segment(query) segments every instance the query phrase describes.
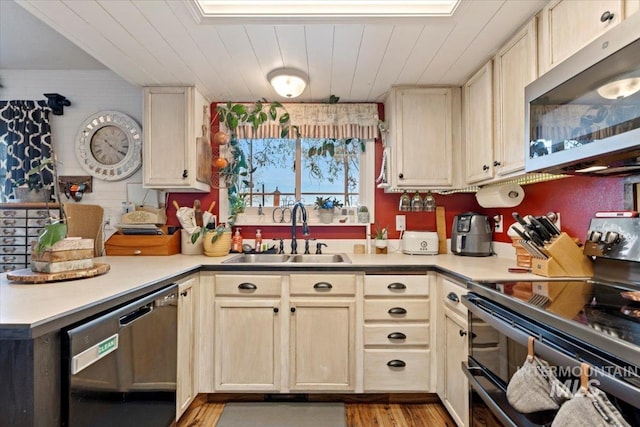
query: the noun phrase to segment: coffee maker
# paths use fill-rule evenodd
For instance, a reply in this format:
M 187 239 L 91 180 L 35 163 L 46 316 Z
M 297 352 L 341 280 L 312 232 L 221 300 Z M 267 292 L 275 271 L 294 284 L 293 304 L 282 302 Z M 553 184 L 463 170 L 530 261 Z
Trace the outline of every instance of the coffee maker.
M 474 256 L 488 256 L 492 255 L 492 234 L 493 230 L 488 216 L 471 212 L 467 212 L 454 216 L 451 238 L 451 252 L 457 255 Z

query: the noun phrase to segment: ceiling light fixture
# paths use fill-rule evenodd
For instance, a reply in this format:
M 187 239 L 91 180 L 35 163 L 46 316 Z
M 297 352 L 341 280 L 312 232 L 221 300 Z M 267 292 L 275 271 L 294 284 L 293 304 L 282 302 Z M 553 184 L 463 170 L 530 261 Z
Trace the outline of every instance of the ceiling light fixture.
M 613 81 L 598 88 L 597 91 L 600 96 L 606 99 L 621 99 L 629 96 L 639 91 L 640 89 L 640 78 L 636 77 Z
M 287 68 L 282 68 L 271 71 L 267 76 L 268 80 L 278 94 L 283 97 L 290 98 L 294 98 L 300 96 L 304 91 L 308 82 L 308 76 L 303 72 L 295 69 Z

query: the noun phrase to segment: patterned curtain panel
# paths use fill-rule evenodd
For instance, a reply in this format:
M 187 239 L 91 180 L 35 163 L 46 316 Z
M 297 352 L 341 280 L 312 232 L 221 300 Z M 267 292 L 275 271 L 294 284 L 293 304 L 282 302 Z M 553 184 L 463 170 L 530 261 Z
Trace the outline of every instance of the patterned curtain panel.
M 51 130 L 49 120 L 49 114 L 51 110 L 47 105 L 47 101 L 17 101 L 0 101 L 0 201 L 5 202 L 10 198 L 14 198 L 13 191 L 18 180 L 24 179 L 29 170 L 40 165 L 41 160 L 51 157 Z M 50 185 L 53 181 L 52 165 L 47 165 L 41 172 L 42 181 L 45 186 Z

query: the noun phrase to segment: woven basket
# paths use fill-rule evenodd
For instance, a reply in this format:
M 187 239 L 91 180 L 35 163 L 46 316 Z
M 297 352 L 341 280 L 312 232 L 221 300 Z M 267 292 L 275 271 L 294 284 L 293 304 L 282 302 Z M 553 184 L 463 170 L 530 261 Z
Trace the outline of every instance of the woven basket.
M 219 235 L 215 242 L 211 242 L 213 236 L 218 232 L 215 231 L 205 233 L 203 238 L 204 254 L 207 256 L 225 256 L 230 252 L 231 246 L 232 235 L 231 231 L 226 231 Z

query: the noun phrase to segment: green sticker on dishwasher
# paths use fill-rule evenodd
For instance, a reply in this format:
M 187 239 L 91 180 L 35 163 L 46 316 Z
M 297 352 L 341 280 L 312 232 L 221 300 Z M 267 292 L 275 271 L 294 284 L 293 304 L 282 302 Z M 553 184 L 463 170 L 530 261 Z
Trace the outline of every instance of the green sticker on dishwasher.
M 116 347 L 117 343 L 117 335 L 115 335 L 98 344 L 98 356 L 99 356 L 111 350 Z

